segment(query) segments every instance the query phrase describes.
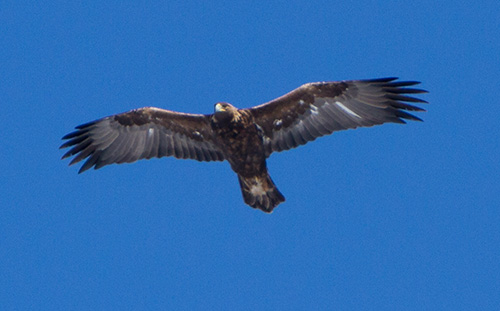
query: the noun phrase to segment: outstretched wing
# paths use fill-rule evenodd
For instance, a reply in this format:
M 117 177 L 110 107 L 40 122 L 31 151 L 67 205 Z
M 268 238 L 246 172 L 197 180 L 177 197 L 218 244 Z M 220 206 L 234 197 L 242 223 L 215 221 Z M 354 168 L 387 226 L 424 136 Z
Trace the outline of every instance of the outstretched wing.
M 405 95 L 410 94 L 427 93 L 422 89 L 406 88 L 420 83 L 413 81 L 394 82 L 398 78 L 384 78 L 382 79 L 308 83 L 283 96 L 262 105 L 247 109 L 253 114 L 256 124 L 262 129 L 267 157 L 273 152 L 287 150 L 304 144 L 317 138 L 339 130 L 352 129 L 359 127 L 367 127 L 388 122 L 405 123 L 403 119 L 416 120 L 422 120 L 404 111 L 426 111 L 423 109 L 404 102 L 427 103 L 423 100 Z
M 146 107 L 107 117 L 75 127 L 78 129 L 62 138 L 69 140 L 59 148 L 73 147 L 61 158 L 75 156 L 70 163 L 71 165 L 88 158 L 81 168 L 79 173 L 83 172 L 93 166 L 97 169 L 112 163 L 128 163 L 143 159 L 149 159 L 153 157 L 173 156 L 177 158 L 187 159 L 188 158 L 200 161 L 220 161 L 224 160 L 223 154 L 214 142 L 209 122 L 209 116 L 179 113 L 151 107 Z

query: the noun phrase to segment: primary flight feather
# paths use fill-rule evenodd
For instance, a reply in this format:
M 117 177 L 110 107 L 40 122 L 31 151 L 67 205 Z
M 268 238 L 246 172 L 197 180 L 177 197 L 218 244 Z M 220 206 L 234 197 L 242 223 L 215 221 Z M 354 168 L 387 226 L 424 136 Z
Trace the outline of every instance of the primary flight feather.
M 194 159 L 200 161 L 228 161 L 237 174 L 245 203 L 253 207 L 269 213 L 285 199 L 276 187 L 267 171 L 266 159 L 273 152 L 291 149 L 335 131 L 371 126 L 388 122 L 405 123 L 404 119 L 422 121 L 406 111 L 424 111 L 424 109 L 407 103 L 427 103 L 408 94 L 426 93 L 426 91 L 411 87 L 420 83 L 413 81 L 396 81 L 397 77 L 381 79 L 307 83 L 289 93 L 262 105 L 241 110 L 228 103 L 221 102 L 216 104 L 214 113 L 209 115 L 180 113 L 153 107 L 146 107 L 110 116 L 78 126 L 75 131 L 63 137 L 66 141 L 60 148 L 72 147 L 62 158 L 74 156 L 69 165 L 86 160 L 78 173 L 92 168 L 97 169 L 109 164 L 134 162 L 140 159 L 149 159 L 155 157 L 172 156 L 182 159 Z

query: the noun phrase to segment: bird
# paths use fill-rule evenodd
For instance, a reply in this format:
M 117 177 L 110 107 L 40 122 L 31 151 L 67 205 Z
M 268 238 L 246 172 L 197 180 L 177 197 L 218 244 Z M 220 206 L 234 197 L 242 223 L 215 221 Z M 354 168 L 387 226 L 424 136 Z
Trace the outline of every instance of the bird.
M 266 159 L 274 152 L 280 152 L 294 148 L 336 131 L 366 127 L 387 123 L 406 123 L 404 120 L 423 121 L 409 112 L 420 112 L 426 110 L 414 105 L 428 103 L 414 95 L 428 92 L 414 86 L 421 83 L 417 81 L 402 81 L 394 77 L 387 78 L 307 83 L 278 98 L 254 107 L 239 109 L 226 102 L 215 103 L 213 114 L 194 114 L 177 112 L 153 107 L 145 107 L 109 116 L 77 126 L 74 131 L 64 136 L 60 149 L 72 147 L 62 156 L 62 160 L 74 156 L 69 166 L 86 159 L 79 171 L 79 174 L 91 168 L 97 169 L 113 163 L 130 163 L 138 160 L 172 156 L 179 159 L 193 159 L 199 161 L 228 161 L 231 168 L 237 175 L 244 202 L 253 208 L 268 213 L 285 200 L 268 173 Z

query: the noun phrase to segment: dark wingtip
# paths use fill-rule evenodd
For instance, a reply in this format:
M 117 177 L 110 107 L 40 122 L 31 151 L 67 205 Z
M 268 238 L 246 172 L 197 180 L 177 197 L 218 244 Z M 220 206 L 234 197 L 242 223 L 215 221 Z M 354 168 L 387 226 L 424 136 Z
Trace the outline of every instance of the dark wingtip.
M 385 97 L 395 101 L 405 102 L 422 103 L 427 103 L 426 101 L 419 98 L 412 97 L 394 93 L 388 93 Z
M 64 143 L 59 147 L 59 149 L 63 149 L 71 146 L 74 144 L 70 141 L 68 141 Z
M 369 83 L 388 83 L 390 82 L 398 79 L 398 77 L 383 77 L 385 78 L 368 79 L 361 80 L 361 81 Z
M 420 99 L 418 99 L 418 103 L 427 104 L 428 104 L 428 101 Z M 424 92 L 427 93 L 429 92 Z
M 65 140 L 73 138 L 77 136 L 82 132 L 78 130 L 67 134 L 60 139 Z
M 88 166 L 87 166 L 85 162 L 84 165 L 82 165 L 78 171 L 78 174 L 81 174 L 88 170 L 92 167 L 92 165 Z
M 414 117 L 410 120 L 421 122 L 424 122 L 423 119 L 419 118 L 420 117 L 412 116 Z
M 403 119 L 422 122 L 424 121 L 420 118 L 404 111 L 401 110 L 400 109 L 396 115 L 404 123 L 406 123 Z
M 76 126 L 75 129 L 81 130 L 93 125 L 97 123 L 97 121 L 98 121 L 100 120 L 96 120 L 89 122 Z

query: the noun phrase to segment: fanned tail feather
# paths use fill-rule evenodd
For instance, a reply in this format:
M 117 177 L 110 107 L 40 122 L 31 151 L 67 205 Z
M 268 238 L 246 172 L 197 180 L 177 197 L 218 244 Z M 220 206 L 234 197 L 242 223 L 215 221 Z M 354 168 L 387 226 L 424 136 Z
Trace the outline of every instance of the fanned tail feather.
M 261 176 L 244 177 L 238 174 L 238 177 L 242 193 L 245 203 L 254 208 L 259 209 L 267 213 L 271 213 L 276 206 L 285 201 L 284 197 L 277 188 L 267 172 Z

